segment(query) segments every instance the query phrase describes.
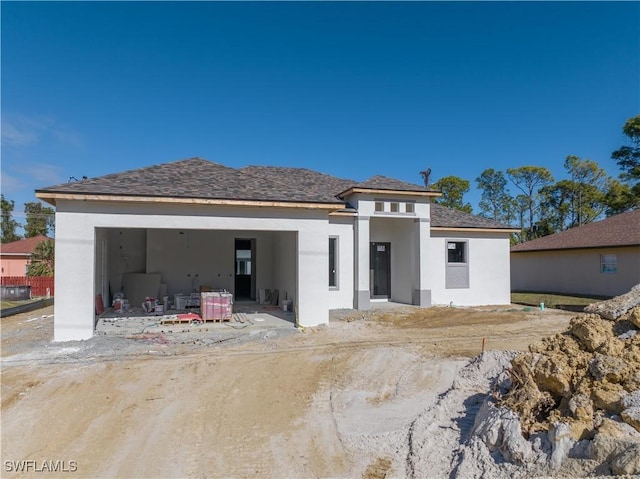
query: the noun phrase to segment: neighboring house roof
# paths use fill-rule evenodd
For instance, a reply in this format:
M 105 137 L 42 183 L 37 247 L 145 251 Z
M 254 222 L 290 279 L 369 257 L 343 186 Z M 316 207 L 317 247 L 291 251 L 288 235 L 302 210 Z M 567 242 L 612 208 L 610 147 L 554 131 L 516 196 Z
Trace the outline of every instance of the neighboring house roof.
M 467 228 L 490 229 L 513 229 L 512 227 L 494 220 L 471 214 L 437 204 L 432 202 L 431 207 L 431 227 L 454 228 Z
M 516 245 L 511 248 L 511 252 L 524 252 L 550 250 L 630 246 L 640 245 L 640 209 L 616 215 L 601 221 L 590 223 L 551 235 L 539 238 Z
M 52 239 L 43 235 L 38 235 L 38 236 L 27 238 L 12 242 L 3 244 L 0 247 L 1 254 L 16 255 L 31 255 L 39 244 L 44 241 Z

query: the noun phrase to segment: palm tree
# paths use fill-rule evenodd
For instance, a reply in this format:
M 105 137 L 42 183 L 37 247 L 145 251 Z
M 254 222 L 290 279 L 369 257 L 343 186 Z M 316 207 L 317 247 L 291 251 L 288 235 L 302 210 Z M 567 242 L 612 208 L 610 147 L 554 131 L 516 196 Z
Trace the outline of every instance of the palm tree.
M 46 276 L 50 277 L 54 276 L 54 267 L 55 251 L 54 242 L 51 240 L 45 240 L 38 244 L 32 254 L 30 263 L 27 267 L 27 276 Z

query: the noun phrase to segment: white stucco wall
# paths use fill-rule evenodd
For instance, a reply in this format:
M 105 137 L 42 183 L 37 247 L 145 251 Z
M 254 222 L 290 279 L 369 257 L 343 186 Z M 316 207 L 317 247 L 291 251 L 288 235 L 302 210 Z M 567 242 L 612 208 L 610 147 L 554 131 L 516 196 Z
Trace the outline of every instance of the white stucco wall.
M 328 231 L 329 236 L 338 237 L 338 242 L 337 246 L 338 264 L 337 274 L 338 276 L 338 288 L 330 288 L 328 293 L 329 309 L 353 308 L 354 302 L 354 217 L 336 217 L 330 217 Z
M 360 216 L 372 216 L 393 218 L 401 217 L 430 218 L 430 198 L 421 196 L 401 195 L 394 196 L 392 193 L 388 194 L 366 194 L 358 193 L 349 197 L 349 202 L 357 209 Z M 379 201 L 385 203 L 384 209 L 387 211 L 379 212 L 375 211 L 375 203 Z M 396 213 L 390 211 L 390 202 L 395 202 L 399 203 L 400 211 Z M 414 204 L 415 213 L 406 213 L 405 210 L 407 201 Z
M 361 193 L 350 195 L 347 201 L 358 210 L 354 237 L 355 247 L 355 293 L 354 299 L 357 307 L 366 309 L 370 307 L 369 300 L 370 290 L 369 248 L 371 242 L 391 242 L 391 300 L 404 303 L 430 304 L 430 280 L 426 271 L 428 240 L 418 242 L 421 232 L 427 240 L 429 235 L 430 201 L 429 197 L 387 193 L 368 194 Z M 383 202 L 383 211 L 375 211 L 376 202 Z M 391 203 L 398 203 L 398 212 L 391 211 Z M 407 204 L 413 205 L 414 212 L 407 211 Z M 423 248 L 421 253 L 419 247 Z
M 146 273 L 147 249 L 146 229 L 130 228 L 108 229 L 101 228 L 96 231 L 105 235 L 107 243 L 108 265 L 108 280 L 112 294 L 122 289 L 122 278 L 124 273 Z
M 86 339 L 92 336 L 94 327 L 95 295 L 101 292 L 94 289 L 94 283 L 96 279 L 95 268 L 95 229 L 84 215 L 78 215 L 62 211 L 57 207 L 56 215 L 55 282 L 56 294 L 54 306 L 54 341 L 60 341 Z
M 434 305 L 448 305 L 452 302 L 456 305 L 477 305 L 510 304 L 510 286 L 509 235 L 505 233 L 487 233 L 432 231 L 429 255 L 429 267 L 431 275 L 432 301 Z M 469 288 L 459 289 L 455 288 L 447 289 L 445 281 L 447 252 L 446 247 L 447 240 L 468 241 L 469 283 Z
M 326 211 L 296 209 L 216 208 L 202 205 L 152 204 L 131 203 L 123 204 L 96 202 L 78 202 L 62 200 L 57 202 L 56 223 L 56 293 L 54 337 L 56 341 L 89 338 L 94 332 L 94 299 L 96 294 L 104 289 L 96 263 L 96 232 L 98 228 L 128 228 L 151 231 L 161 229 L 263 231 L 286 231 L 297 234 L 297 296 L 298 318 L 301 325 L 311 326 L 328 322 L 328 278 L 327 263 L 329 230 Z M 148 256 L 153 262 L 154 252 Z
M 274 289 L 278 289 L 280 293 L 280 300 L 285 299 L 291 299 L 295 303 L 298 296 L 297 289 L 297 234 L 294 232 L 272 232 L 271 256 L 272 268 L 271 282 L 269 288 Z M 287 298 L 284 298 L 285 291 Z
M 558 251 L 524 252 L 511 254 L 511 266 L 512 286 L 513 290 L 522 291 L 553 292 L 608 296 L 614 296 L 625 293 L 635 285 L 640 283 L 640 246 L 619 248 L 604 248 Z M 600 258 L 601 254 L 615 254 L 617 258 L 617 273 L 600 273 Z
M 161 273 L 163 283 L 167 284 L 168 295 L 191 292 L 194 277 L 197 273 L 200 286 L 209 286 L 215 289 L 225 289 L 235 294 L 234 274 L 235 260 L 235 239 L 256 239 L 256 255 L 253 266 L 256 277 L 256 288 L 276 289 L 273 283 L 273 253 L 274 233 L 257 231 L 249 233 L 245 231 L 226 231 L 167 229 L 148 229 L 147 234 L 147 250 L 146 273 Z M 295 256 L 295 249 L 289 253 Z

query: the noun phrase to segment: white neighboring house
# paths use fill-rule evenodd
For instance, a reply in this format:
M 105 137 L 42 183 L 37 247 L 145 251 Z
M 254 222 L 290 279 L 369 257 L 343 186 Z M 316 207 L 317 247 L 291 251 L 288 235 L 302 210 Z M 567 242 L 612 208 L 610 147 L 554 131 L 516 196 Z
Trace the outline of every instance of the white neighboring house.
M 640 209 L 638 209 L 585 225 L 516 245 L 511 248 L 511 278 L 512 288 L 517 291 L 548 292 L 569 293 L 602 296 L 616 296 L 627 292 L 635 285 L 640 283 Z
M 196 274 L 200 284 L 229 290 L 238 299 L 255 300 L 259 289 L 277 289 L 295 304 L 299 325 L 312 326 L 327 323 L 330 309 L 344 308 L 369 309 L 373 301 L 389 301 L 425 306 L 452 303 L 456 305 L 502 304 L 510 303 L 509 234 L 515 230 L 496 222 L 431 203 L 440 193 L 425 187 L 379 176 L 360 183 L 301 168 L 252 166 L 236 169 L 202 159 L 194 158 L 36 190 L 36 196 L 56 207 L 55 341 L 84 339 L 93 336 L 96 321 L 95 300 L 100 294 L 106 307 L 112 294 L 122 289 L 124 273 L 159 273 L 169 295 L 190 291 Z

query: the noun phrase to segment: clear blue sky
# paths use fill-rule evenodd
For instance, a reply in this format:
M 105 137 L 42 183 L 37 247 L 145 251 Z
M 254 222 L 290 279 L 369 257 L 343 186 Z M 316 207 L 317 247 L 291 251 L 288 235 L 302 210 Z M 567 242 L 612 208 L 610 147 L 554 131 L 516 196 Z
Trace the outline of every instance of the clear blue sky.
M 526 165 L 546 166 L 561 180 L 565 156 L 572 154 L 595 160 L 614 177 L 620 173 L 609 155 L 626 141 L 620 129 L 626 120 L 640 112 L 640 4 L 636 2 L 492 2 L 352 2 L 246 3 L 2 2 L 2 192 L 21 212 L 25 201 L 34 201 L 34 189 L 68 181 L 68 177 L 95 176 L 196 156 L 234 167 L 255 164 L 305 167 L 360 181 L 377 173 L 420 184 L 419 171 L 431 166 L 433 180 L 453 174 L 472 181 L 472 190 L 466 197 L 476 209 L 480 193 L 473 180 L 486 168 L 504 169 Z

